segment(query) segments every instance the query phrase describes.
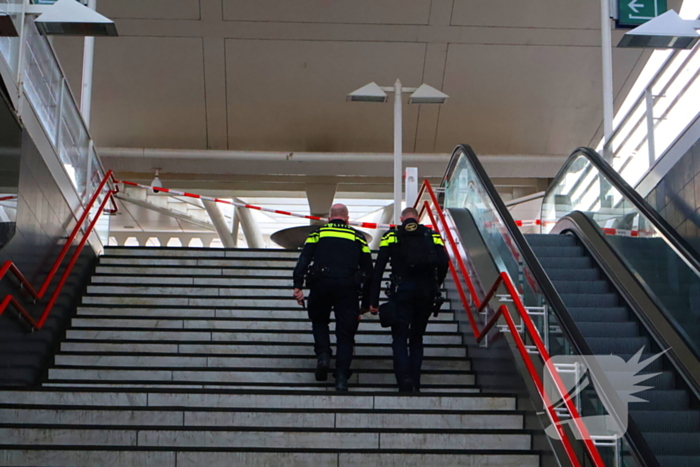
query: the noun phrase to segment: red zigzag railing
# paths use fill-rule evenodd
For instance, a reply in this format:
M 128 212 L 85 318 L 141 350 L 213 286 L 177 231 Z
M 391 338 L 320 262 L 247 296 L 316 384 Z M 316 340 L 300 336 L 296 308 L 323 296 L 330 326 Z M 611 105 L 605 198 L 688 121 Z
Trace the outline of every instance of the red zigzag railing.
M 575 467 L 582 465 L 546 391 L 540 376 L 511 315 L 510 309 L 504 304 L 499 307 L 495 315 L 480 330 L 474 315 L 483 312 L 501 285 L 505 286 L 521 319 L 525 329 L 532 340 L 539 355 L 550 374 L 573 421 L 583 440 L 587 452 L 595 467 L 604 467 L 605 465 L 575 405 L 571 399 L 556 369 L 550 360 L 550 356 L 534 324 L 524 307 L 510 276 L 505 272 L 501 272 L 498 278 L 484 298 L 480 300 L 436 197 L 430 183 L 426 180 L 420 190 L 415 207 L 420 209 L 420 218 L 426 211 L 433 226 L 442 226 L 441 233 L 448 246 L 448 251 L 450 258 L 449 267 L 459 295 L 477 342 L 481 342 L 502 316 L 505 320 L 529 374 L 535 385 L 550 418 L 558 433 L 571 464 Z M 460 280 L 460 274 L 466 283 L 475 309 L 471 306 Z M 427 192 L 430 201 L 424 201 L 421 206 L 420 201 Z M 438 217 L 438 224 L 431 208 L 431 202 Z M 456 259 L 457 267 L 453 264 Z
M 112 181 L 114 188 L 109 187 L 100 205 L 73 254 L 54 291 L 46 305 L 39 319 L 33 318 L 14 295 L 7 295 L 0 303 L 0 316 L 4 313 L 11 305 L 26 322 L 31 326 L 32 330 L 38 330 L 42 328 L 51 312 L 69 276 L 98 220 L 104 211 L 110 214 L 117 212 L 117 206 L 113 196 L 119 191 L 111 170 L 105 176 L 96 190 L 67 240 L 45 280 L 38 291 L 33 287 L 12 261 L 5 262 L 0 270 L 0 281 L 9 273 L 12 273 L 18 280 L 22 289 L 28 292 L 33 299 L 35 303 L 41 301 L 46 294 L 63 261 L 89 215 L 108 183 Z M 112 203 L 113 209 L 105 210 L 108 202 Z

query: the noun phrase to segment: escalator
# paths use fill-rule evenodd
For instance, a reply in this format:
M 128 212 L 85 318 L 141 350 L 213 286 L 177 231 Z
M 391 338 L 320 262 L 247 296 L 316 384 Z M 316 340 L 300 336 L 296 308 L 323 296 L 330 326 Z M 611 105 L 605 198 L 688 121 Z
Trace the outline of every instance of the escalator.
M 441 203 L 449 215 L 447 228 L 458 237 L 452 259 L 459 255 L 482 297 L 497 273 L 507 273 L 517 285 L 522 300 L 554 360 L 560 358 L 557 370 L 563 377 L 573 372 L 574 383 L 585 371 L 595 383 L 571 391 L 584 421 L 606 416 L 604 423 L 587 426 L 606 465 L 681 467 L 700 466 L 700 362 L 697 344 L 700 340 L 700 262 L 682 238 L 592 150 L 583 148 L 573 153 L 546 194 L 543 202 L 540 234 L 522 235 L 472 150 L 467 146 L 457 147 L 443 181 Z M 620 370 L 593 373 L 593 369 L 562 363 L 586 355 L 616 356 L 628 363 L 640 362 L 629 375 L 628 387 L 620 387 Z M 488 311 L 478 317 L 484 325 L 489 319 Z M 494 331 L 488 338 L 495 342 L 500 332 Z M 550 421 L 542 417 L 544 426 Z

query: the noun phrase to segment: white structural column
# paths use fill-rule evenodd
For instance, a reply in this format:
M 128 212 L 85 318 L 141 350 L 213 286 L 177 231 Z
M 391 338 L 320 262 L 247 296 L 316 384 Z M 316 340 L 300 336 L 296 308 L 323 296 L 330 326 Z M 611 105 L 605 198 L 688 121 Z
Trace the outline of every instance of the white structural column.
M 233 213 L 233 220 L 232 224 L 231 235 L 233 242 L 233 247 L 238 247 L 238 239 L 240 228 L 240 215 L 238 212 L 238 208 L 234 208 Z
M 84 42 L 81 99 L 80 103 L 82 116 L 88 128 L 90 127 L 93 78 L 95 37 L 85 37 Z M 96 10 L 96 4 L 97 0 L 88 0 L 87 6 L 93 10 Z
M 395 98 L 394 107 L 394 204 L 396 207 L 394 210 L 394 224 L 398 225 L 400 222 L 399 217 L 400 217 L 402 197 L 402 107 L 402 86 L 401 82 L 398 78 L 394 85 Z
M 645 91 L 646 109 L 647 131 L 648 153 L 649 167 L 653 166 L 656 160 L 655 149 L 655 139 L 654 130 L 655 132 L 654 123 L 654 99 L 651 87 L 648 87 Z
M 410 207 L 414 206 L 418 196 L 418 168 L 414 167 L 407 167 L 405 170 L 405 193 L 406 207 Z
M 612 163 L 612 150 L 609 139 L 613 131 L 613 119 L 614 115 L 613 102 L 613 79 L 612 56 L 611 22 L 610 15 L 610 0 L 601 0 L 601 37 L 602 59 L 603 83 L 603 112 L 604 138 L 603 155 L 605 160 Z
M 201 200 L 211 220 L 214 225 L 222 243 L 225 248 L 235 248 L 235 243 L 233 239 L 227 223 L 216 202 L 208 200 Z
M 308 184 L 306 187 L 306 192 L 311 216 L 327 217 L 333 202 L 337 188 L 337 184 Z M 310 221 L 310 225 L 324 224 L 320 221 L 312 221 Z M 349 217 L 353 217 L 352 212 Z
M 240 220 L 240 225 L 242 229 L 249 248 L 265 248 L 265 244 L 258 225 L 257 225 L 250 209 L 236 207 L 236 215 Z M 241 199 L 233 198 L 234 202 L 245 204 Z
M 380 224 L 389 224 L 393 218 L 394 210 L 394 204 L 390 204 L 382 210 L 380 218 L 378 222 Z M 381 238 L 385 231 L 382 229 L 375 229 L 372 233 L 373 237 L 370 245 L 370 249 L 374 250 L 378 249 L 381 241 Z

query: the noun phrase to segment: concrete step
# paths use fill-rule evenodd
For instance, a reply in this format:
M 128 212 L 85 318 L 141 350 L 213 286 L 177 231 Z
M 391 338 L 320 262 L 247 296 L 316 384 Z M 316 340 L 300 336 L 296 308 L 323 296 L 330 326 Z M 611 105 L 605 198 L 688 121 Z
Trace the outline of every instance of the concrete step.
M 276 356 L 268 357 L 261 356 L 255 357 L 243 357 L 239 356 L 225 357 L 189 356 L 177 355 L 165 356 L 143 355 L 102 355 L 70 354 L 60 353 L 55 358 L 55 365 L 60 366 L 117 367 L 166 367 L 179 368 L 183 367 L 198 368 L 306 368 L 313 369 L 316 365 L 316 357 L 310 353 L 304 357 L 290 357 L 284 358 Z M 470 362 L 465 359 L 438 359 L 428 358 L 423 361 L 423 371 L 437 370 L 470 371 Z M 393 359 L 390 353 L 381 358 L 353 358 L 353 370 L 393 370 Z
M 152 286 L 118 285 L 92 285 L 87 288 L 88 295 L 109 295 L 119 298 L 126 296 L 138 297 L 143 296 L 155 297 L 160 296 L 186 296 L 196 298 L 216 297 L 225 298 L 268 298 L 288 299 L 291 295 L 291 281 L 289 287 L 276 287 L 270 286 L 254 287 L 250 286 L 240 287 L 228 287 L 206 286 L 195 287 L 181 286 Z M 450 302 L 449 298 L 446 302 Z
M 293 331 L 311 331 L 311 320 L 269 321 L 237 320 L 227 319 L 208 320 L 186 319 L 150 319 L 142 318 L 138 319 L 128 318 L 72 318 L 72 328 L 128 328 L 151 329 L 177 329 L 220 330 L 240 330 Z M 389 328 L 382 328 L 377 318 L 369 316 L 361 320 L 360 325 L 363 331 L 370 331 L 377 332 L 384 331 L 389 332 Z M 458 325 L 454 323 L 446 323 L 428 322 L 427 332 L 458 332 Z M 329 327 L 331 331 L 335 331 L 336 322 L 332 322 Z
M 285 333 L 273 332 L 210 332 L 206 331 L 172 330 L 165 331 L 159 330 L 75 330 L 69 329 L 65 338 L 74 340 L 121 341 L 147 341 L 156 342 L 161 341 L 184 342 L 243 342 L 288 343 L 313 343 L 313 337 L 310 332 L 289 332 Z M 368 333 L 361 329 L 355 337 L 355 343 L 368 344 L 390 344 L 392 339 L 390 333 Z M 428 333 L 424 336 L 423 343 L 428 344 L 457 345 L 462 344 L 462 336 L 458 334 L 440 334 Z M 335 342 L 335 336 L 331 333 L 331 342 Z
M 302 320 L 308 322 L 308 316 L 305 310 L 297 305 L 288 310 L 273 309 L 269 310 L 251 309 L 213 309 L 191 308 L 178 309 L 174 308 L 159 308 L 133 307 L 129 308 L 117 307 L 112 308 L 106 307 L 79 307 L 76 314 L 81 317 L 95 316 L 108 317 L 133 317 L 156 318 L 196 318 L 200 319 L 209 318 L 244 319 Z M 441 311 L 437 318 L 432 316 L 429 322 L 454 322 L 455 313 L 451 311 Z M 370 321 L 377 318 L 365 313 L 361 319 Z
M 199 369 L 194 368 L 188 369 L 152 368 L 144 369 L 124 367 L 120 368 L 106 368 L 54 367 L 49 369 L 48 380 L 53 381 L 61 381 L 76 380 L 80 381 L 168 382 L 199 384 L 211 383 L 230 384 L 310 385 L 314 386 L 318 384 L 315 379 L 313 367 L 284 369 L 277 368 L 259 369 L 255 371 L 219 368 Z M 423 372 L 421 383 L 427 385 L 473 386 L 475 382 L 475 376 L 467 371 L 432 370 Z M 395 385 L 396 381 L 393 370 L 369 370 L 353 368 L 353 374 L 348 381 L 352 385 Z
M 170 344 L 128 342 L 124 343 L 68 341 L 61 344 L 61 352 L 85 352 L 159 354 L 212 355 L 249 355 L 286 356 L 290 355 L 305 356 L 312 354 L 313 348 L 307 344 L 267 344 L 262 346 L 257 343 L 239 344 L 219 344 L 215 343 L 181 344 L 176 343 Z M 427 345 L 424 350 L 425 357 L 465 358 L 466 354 L 466 348 L 460 345 L 448 346 L 441 345 L 437 346 Z M 361 344 L 355 346 L 355 357 L 372 356 L 384 357 L 392 353 L 390 344 L 381 345 Z
M 498 411 L 516 411 L 516 398 L 511 396 L 487 394 L 449 395 L 431 395 L 423 394 L 399 395 L 395 394 L 385 395 L 360 394 L 351 392 L 343 394 L 298 393 L 279 391 L 255 392 L 183 392 L 151 391 L 147 392 L 103 391 L 78 391 L 67 388 L 63 390 L 8 390 L 0 391 L 0 405 L 6 408 L 18 405 L 29 406 L 85 407 L 89 408 L 116 407 L 127 408 L 148 407 L 162 409 L 170 408 L 181 410 L 188 408 L 213 409 L 268 409 L 359 410 L 392 410 L 413 412 Z
M 243 449 L 247 448 L 270 449 L 302 449 L 365 450 L 369 449 L 417 451 L 422 450 L 526 450 L 531 448 L 531 434 L 515 430 L 500 430 L 493 432 L 466 431 L 449 433 L 392 431 L 384 430 L 359 432 L 350 430 L 332 429 L 313 430 L 309 429 L 283 431 L 278 429 L 262 430 L 221 429 L 213 430 L 200 429 L 194 430 L 105 429 L 49 428 L 14 428 L 0 428 L 0 438 L 3 444 L 16 448 L 23 446 L 78 446 L 123 447 L 136 446 L 143 447 L 212 448 Z
M 129 296 L 125 295 L 109 296 L 83 296 L 82 305 L 130 306 L 171 307 L 218 308 L 261 308 L 268 309 L 272 308 L 299 309 L 299 305 L 290 297 L 270 298 L 260 297 L 260 293 L 257 297 L 241 297 L 215 296 L 204 298 L 182 296 L 178 297 L 152 296 Z M 382 302 L 387 300 L 384 298 L 379 298 Z M 446 310 L 449 305 L 445 305 Z
M 253 286 L 257 287 L 292 288 L 293 284 L 291 275 L 281 278 L 279 276 L 261 277 L 238 277 L 224 278 L 208 277 L 204 278 L 188 277 L 161 277 L 127 276 L 94 276 L 91 281 L 92 285 L 143 284 L 155 284 L 163 286 L 188 286 L 196 285 L 211 286 L 234 287 Z
M 206 383 L 202 384 L 182 383 L 155 383 L 109 382 L 58 381 L 44 383 L 43 387 L 47 389 L 63 389 L 109 391 L 121 390 L 156 391 L 166 390 L 171 391 L 237 391 L 241 390 L 261 392 L 273 390 L 283 390 L 287 392 L 297 392 L 302 393 L 313 392 L 318 395 L 329 394 L 338 394 L 332 382 L 324 385 L 318 384 L 314 386 L 302 385 L 281 385 L 259 384 L 255 385 Z M 424 386 L 421 391 L 426 395 L 473 395 L 482 393 L 477 386 Z M 349 386 L 349 392 L 355 394 L 397 394 L 397 385 L 387 385 L 359 386 L 353 385 Z
M 397 413 L 393 411 L 358 411 L 349 413 L 332 411 L 321 412 L 233 410 L 219 411 L 141 409 L 137 410 L 119 408 L 108 410 L 104 409 L 28 408 L 0 408 L 1 425 L 68 425 L 119 426 L 136 427 L 140 426 L 187 427 L 254 427 L 325 428 L 329 429 L 340 428 L 398 429 L 403 428 L 439 430 L 523 430 L 523 415 L 519 413 L 478 412 L 442 413 Z
M 280 277 L 291 277 L 294 265 L 290 264 L 283 267 L 269 268 L 242 267 L 234 268 L 220 268 L 212 267 L 204 268 L 164 266 L 151 265 L 138 267 L 132 266 L 121 266 L 105 264 L 99 264 L 96 269 L 96 273 L 102 275 L 156 276 L 163 277 L 183 276 L 192 277 L 207 276 L 205 277 L 228 276 L 240 276 L 244 275 L 249 276 Z
M 286 257 L 259 259 L 254 258 L 246 259 L 239 259 L 235 258 L 225 259 L 201 258 L 148 258 L 126 257 L 101 257 L 99 264 L 104 265 L 136 266 L 141 265 L 150 267 L 155 266 L 205 267 L 224 267 L 229 268 L 233 267 L 244 268 L 252 267 L 256 268 L 279 267 L 285 267 L 293 269 L 299 257 Z
M 292 288 L 293 284 L 292 279 L 292 274 L 265 276 L 256 276 L 252 277 L 245 275 L 241 270 L 241 274 L 237 276 L 218 277 L 176 276 L 175 277 L 158 275 L 153 276 L 133 275 L 98 275 L 92 277 L 91 284 L 96 285 L 108 285 L 151 284 L 163 286 L 210 286 L 233 287 L 249 287 Z M 389 280 L 388 274 L 383 280 Z
M 123 449 L 117 451 L 111 450 L 92 450 L 88 451 L 39 449 L 23 450 L 15 448 L 4 450 L 0 454 L 0 466 L 28 466 L 49 465 L 53 467 L 88 467 L 112 465 L 117 466 L 144 467 L 200 467 L 204 465 L 212 467 L 249 466 L 271 466 L 282 465 L 292 467 L 314 466 L 319 467 L 393 467 L 398 465 L 413 466 L 530 467 L 539 467 L 539 456 L 530 452 L 516 451 L 487 453 L 432 453 L 428 454 L 382 453 L 364 453 L 288 452 L 273 452 L 266 450 L 238 452 L 209 450 L 205 452 L 172 450 L 142 451 Z
M 159 257 L 163 258 L 168 257 L 195 257 L 199 258 L 204 257 L 230 258 L 234 257 L 245 258 L 286 257 L 298 258 L 301 251 L 295 250 L 291 251 L 282 249 L 224 249 L 202 248 L 165 248 L 153 247 L 155 248 L 141 247 L 136 248 L 130 247 L 105 247 L 104 257 Z

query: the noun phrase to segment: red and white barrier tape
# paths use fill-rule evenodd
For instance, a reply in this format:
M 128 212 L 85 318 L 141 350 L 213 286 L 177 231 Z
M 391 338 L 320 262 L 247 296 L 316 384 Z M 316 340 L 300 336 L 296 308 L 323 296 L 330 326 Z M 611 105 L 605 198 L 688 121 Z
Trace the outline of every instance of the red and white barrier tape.
M 609 228 L 602 228 L 601 230 L 607 235 L 611 235 L 633 237 L 638 237 L 653 236 L 655 232 L 648 230 L 629 230 Z M 542 225 L 542 221 L 538 219 L 536 220 L 516 220 L 515 223 L 518 227 L 539 226 Z M 557 222 L 551 221 L 545 221 L 545 224 L 551 224 Z
M 14 200 L 18 198 L 18 196 L 14 195 L 10 196 L 0 197 L 0 201 L 5 201 Z
M 306 215 L 284 211 L 261 207 L 248 204 L 211 197 L 173 190 L 165 188 L 160 188 L 143 185 L 137 183 L 125 181 L 120 181 L 116 183 L 121 183 L 128 186 L 132 186 L 147 189 L 179 196 L 183 196 L 198 199 L 206 200 L 239 207 L 277 214 L 318 221 L 328 222 L 328 218 Z M 365 222 L 349 221 L 347 224 L 368 229 L 388 229 L 394 225 L 371 223 Z

